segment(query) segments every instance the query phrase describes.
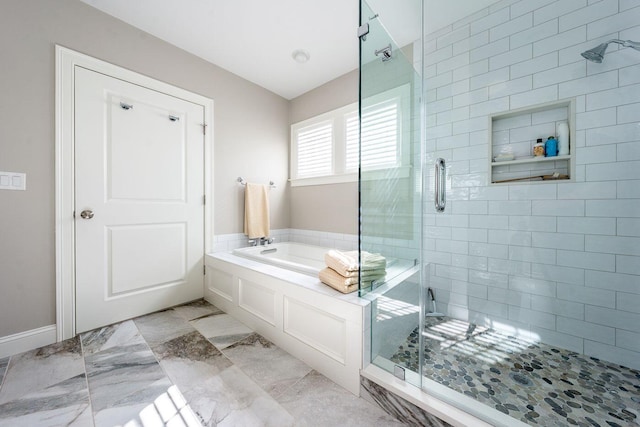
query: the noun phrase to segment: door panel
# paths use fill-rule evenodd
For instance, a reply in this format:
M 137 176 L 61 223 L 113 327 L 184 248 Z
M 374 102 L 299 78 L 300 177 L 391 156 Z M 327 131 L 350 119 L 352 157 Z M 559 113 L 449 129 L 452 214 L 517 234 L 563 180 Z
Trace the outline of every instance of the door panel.
M 78 67 L 75 76 L 76 271 L 76 331 L 81 332 L 203 297 L 204 193 L 203 135 L 204 107 L 155 91 Z M 81 218 L 80 213 L 85 210 L 94 213 L 92 218 Z
M 185 187 L 187 179 L 185 166 L 187 153 L 186 140 L 185 118 L 172 110 L 144 102 L 140 99 L 130 96 L 125 98 L 119 94 L 109 95 L 106 135 L 108 171 L 107 169 L 109 199 L 176 201 L 185 202 Z M 122 109 L 121 103 L 134 106 L 131 110 Z M 177 117 L 176 121 L 169 120 L 168 116 Z
M 135 225 L 108 227 L 108 242 L 107 251 L 110 276 L 107 298 L 120 297 L 129 293 L 154 286 L 170 285 L 187 280 L 186 262 L 188 255 L 187 248 L 186 223 L 177 224 Z

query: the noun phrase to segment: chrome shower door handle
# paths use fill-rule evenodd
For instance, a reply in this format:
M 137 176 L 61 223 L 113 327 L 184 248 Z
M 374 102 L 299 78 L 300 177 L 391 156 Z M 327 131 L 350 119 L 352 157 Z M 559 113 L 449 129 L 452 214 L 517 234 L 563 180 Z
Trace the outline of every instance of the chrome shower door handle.
M 442 212 L 445 210 L 446 200 L 446 166 L 444 158 L 438 158 L 435 163 L 435 208 L 437 212 Z

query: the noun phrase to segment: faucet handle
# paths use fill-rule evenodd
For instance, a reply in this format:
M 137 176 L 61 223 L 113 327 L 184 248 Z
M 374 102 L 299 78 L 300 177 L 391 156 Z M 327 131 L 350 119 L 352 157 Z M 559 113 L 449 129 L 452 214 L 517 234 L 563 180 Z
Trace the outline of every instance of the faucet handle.
M 256 239 L 249 239 L 248 242 L 251 246 L 257 246 L 258 242 Z

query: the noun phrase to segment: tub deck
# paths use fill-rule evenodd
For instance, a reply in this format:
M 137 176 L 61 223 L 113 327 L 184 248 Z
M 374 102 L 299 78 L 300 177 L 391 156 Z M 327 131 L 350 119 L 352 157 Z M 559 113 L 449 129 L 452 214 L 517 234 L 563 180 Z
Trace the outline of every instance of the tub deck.
M 318 278 L 317 273 L 313 275 L 291 270 L 257 261 L 252 259 L 236 255 L 232 253 L 223 252 L 206 255 L 206 265 L 217 260 L 233 264 L 287 282 L 314 292 L 334 298 L 352 304 L 360 306 L 367 306 L 371 301 L 359 297 L 357 292 L 344 294 L 322 283 Z
M 320 270 L 325 267 L 324 258 L 325 253 L 331 249 L 329 248 L 309 245 L 305 244 L 288 242 L 283 242 L 264 246 L 247 247 L 233 250 L 233 254 L 256 261 L 278 266 L 290 270 L 317 277 Z

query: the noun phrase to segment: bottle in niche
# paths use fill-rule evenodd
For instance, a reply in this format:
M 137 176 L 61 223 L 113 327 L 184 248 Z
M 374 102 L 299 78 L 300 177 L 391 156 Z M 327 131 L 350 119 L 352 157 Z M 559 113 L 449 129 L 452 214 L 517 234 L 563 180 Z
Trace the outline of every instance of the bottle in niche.
M 544 157 L 545 153 L 545 145 L 543 142 L 542 138 L 538 138 L 536 142 L 533 147 L 533 151 L 534 157 L 539 158 Z
M 558 142 L 555 138 L 554 136 L 550 136 L 546 142 L 545 145 L 545 153 L 546 157 L 553 157 L 558 155 Z
M 569 155 L 569 130 L 568 123 L 565 121 L 557 123 L 557 131 L 558 151 L 558 155 Z

